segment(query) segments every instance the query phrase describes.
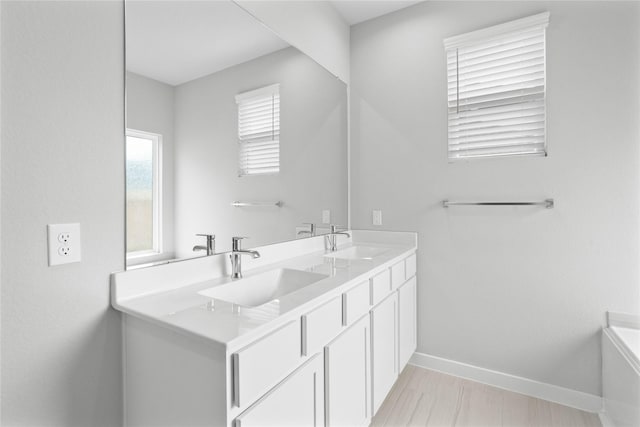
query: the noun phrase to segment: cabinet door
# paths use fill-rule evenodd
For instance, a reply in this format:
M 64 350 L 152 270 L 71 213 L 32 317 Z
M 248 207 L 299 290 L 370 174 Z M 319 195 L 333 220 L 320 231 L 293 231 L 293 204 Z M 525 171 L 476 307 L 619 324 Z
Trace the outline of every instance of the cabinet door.
M 320 353 L 308 361 L 235 419 L 235 427 L 272 426 L 315 426 L 319 427 L 324 425 L 324 415 L 322 409 L 324 405 L 323 382 L 323 359 Z
M 370 395 L 370 327 L 369 314 L 358 321 L 325 347 L 325 417 L 327 426 L 356 426 L 369 424 L 371 412 L 369 403 Z
M 372 375 L 372 396 L 373 414 L 375 414 L 384 400 L 397 378 L 398 374 L 398 342 L 397 333 L 398 329 L 397 316 L 397 293 L 394 292 L 371 311 L 371 353 Z
M 398 326 L 399 348 L 399 363 L 398 372 L 402 372 L 416 348 L 416 329 L 417 325 L 416 308 L 416 278 L 413 277 L 398 289 Z

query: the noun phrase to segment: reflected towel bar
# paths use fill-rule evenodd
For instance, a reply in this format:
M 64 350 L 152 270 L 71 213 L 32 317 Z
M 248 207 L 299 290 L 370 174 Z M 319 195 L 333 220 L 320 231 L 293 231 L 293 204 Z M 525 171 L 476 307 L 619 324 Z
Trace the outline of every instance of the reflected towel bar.
M 446 208 L 453 205 L 480 206 L 543 206 L 548 209 L 553 208 L 554 206 L 554 199 L 546 199 L 542 201 L 537 201 L 531 202 L 530 201 L 518 202 L 464 202 L 444 200 L 442 202 L 442 206 Z
M 268 202 L 247 202 L 235 201 L 231 203 L 231 206 L 236 207 L 248 207 L 269 206 L 273 206 L 282 207 L 283 203 L 282 201 Z

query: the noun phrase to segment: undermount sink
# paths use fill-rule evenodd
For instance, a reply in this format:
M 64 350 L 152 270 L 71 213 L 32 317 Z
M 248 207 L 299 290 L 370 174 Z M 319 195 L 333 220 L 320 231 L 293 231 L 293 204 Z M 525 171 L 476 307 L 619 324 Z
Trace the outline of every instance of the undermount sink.
M 233 281 L 229 283 L 211 288 L 198 292 L 200 295 L 247 307 L 256 307 L 288 294 L 292 293 L 327 277 L 327 275 L 284 268 L 286 269 L 277 269 L 245 278 Z
M 365 246 L 353 246 L 351 247 L 334 252 L 326 254 L 325 257 L 340 259 L 355 260 L 370 260 L 387 252 L 389 249 L 373 247 Z

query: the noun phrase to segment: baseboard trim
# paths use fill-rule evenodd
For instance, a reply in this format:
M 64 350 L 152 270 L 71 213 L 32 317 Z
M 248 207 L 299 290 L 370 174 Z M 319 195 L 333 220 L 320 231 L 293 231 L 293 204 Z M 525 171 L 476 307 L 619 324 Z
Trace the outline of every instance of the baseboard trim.
M 599 413 L 602 409 L 602 397 L 537 381 L 467 364 L 422 353 L 415 352 L 410 360 L 410 364 L 478 382 L 533 397 L 538 398 L 593 413 Z
M 608 326 L 614 326 L 628 328 L 636 329 L 640 329 L 640 316 L 631 314 L 614 312 L 607 312 L 607 322 Z

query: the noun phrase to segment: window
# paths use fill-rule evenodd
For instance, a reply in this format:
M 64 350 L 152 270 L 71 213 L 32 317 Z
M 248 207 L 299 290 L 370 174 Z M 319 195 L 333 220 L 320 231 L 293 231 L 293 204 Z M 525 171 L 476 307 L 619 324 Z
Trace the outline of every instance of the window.
M 545 32 L 549 19 L 548 12 L 515 21 L 446 39 L 445 46 L 447 61 L 448 101 L 448 152 L 450 161 L 469 158 L 521 155 L 546 155 L 545 68 Z
M 160 165 L 161 135 L 128 129 L 126 135 L 126 231 L 127 257 L 132 258 L 157 254 L 161 253 L 160 210 Z
M 275 84 L 263 88 L 239 94 L 235 97 L 238 105 L 239 168 L 239 176 L 266 174 L 274 174 L 279 172 L 280 166 L 279 155 L 280 107 L 279 84 Z

